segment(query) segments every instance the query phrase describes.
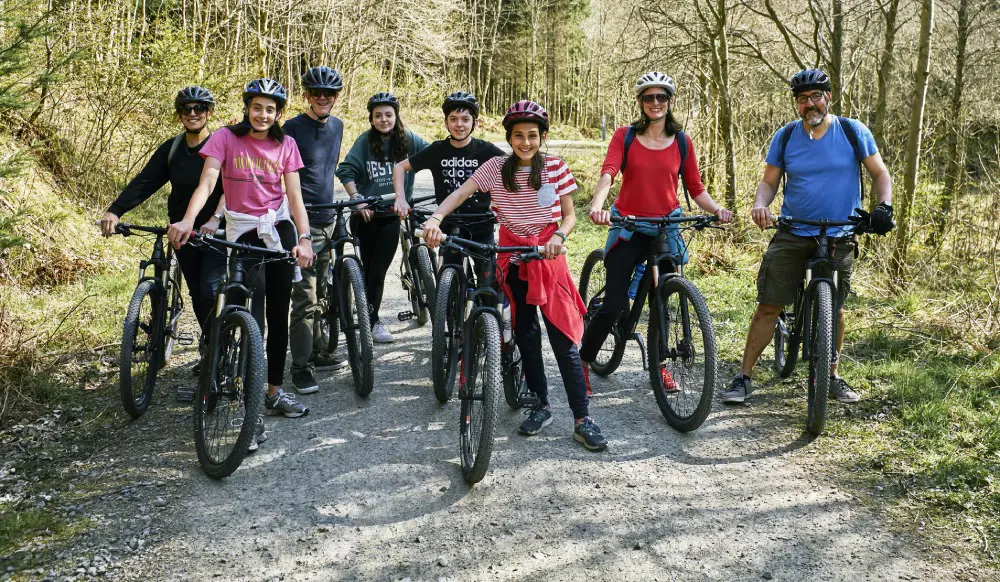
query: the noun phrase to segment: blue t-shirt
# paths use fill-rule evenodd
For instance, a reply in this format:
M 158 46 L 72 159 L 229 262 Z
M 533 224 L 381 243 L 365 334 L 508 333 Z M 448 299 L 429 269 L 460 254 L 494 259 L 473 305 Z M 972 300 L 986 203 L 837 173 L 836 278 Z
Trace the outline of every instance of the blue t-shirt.
M 781 210 L 782 215 L 817 220 L 846 220 L 861 204 L 858 164 L 854 151 L 844 132 L 838 117 L 833 117 L 830 127 L 820 139 L 811 140 L 801 122 L 790 127 L 793 132 L 786 146 L 783 165 L 780 157 L 781 137 L 786 126 L 778 130 L 772 140 L 765 160 L 767 164 L 783 169 L 786 175 L 784 198 Z M 864 159 L 878 152 L 877 147 L 871 131 L 862 123 L 853 119 L 847 121 L 852 124 L 858 139 L 858 146 Z M 797 227 L 792 233 L 803 236 L 818 235 L 819 227 Z M 827 231 L 830 236 L 840 236 L 844 234 L 843 229 L 835 228 Z

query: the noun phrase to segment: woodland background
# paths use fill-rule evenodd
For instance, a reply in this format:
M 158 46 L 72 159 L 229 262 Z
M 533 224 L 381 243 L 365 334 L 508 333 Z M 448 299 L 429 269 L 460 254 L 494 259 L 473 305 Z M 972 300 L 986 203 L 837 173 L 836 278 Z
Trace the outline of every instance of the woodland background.
M 347 85 L 334 112 L 346 122 L 345 149 L 367 125 L 363 103 L 375 91 L 392 90 L 403 100 L 402 118 L 428 137 L 443 138 L 438 107 L 443 94 L 459 89 L 474 92 L 486 106 L 482 134 L 502 140 L 497 118 L 510 103 L 525 96 L 542 102 L 554 116 L 553 138 L 596 142 L 605 119 L 610 131 L 637 115 L 630 85 L 643 70 L 663 70 L 678 80 L 677 114 L 694 140 L 704 177 L 715 198 L 738 211 L 740 223 L 707 243 L 700 274 L 718 287 L 718 306 L 730 298 L 745 305 L 733 311 L 720 310 L 718 328 L 729 335 L 730 359 L 736 359 L 753 295 L 726 295 L 732 287 L 750 285 L 765 237 L 746 224 L 764 153 L 772 133 L 795 115 L 785 79 L 805 66 L 820 66 L 832 75 L 834 112 L 860 119 L 871 128 L 893 177 L 898 228 L 885 239 L 868 239 L 850 338 L 854 370 L 869 394 L 858 415 L 837 425 L 861 474 L 892 485 L 901 506 L 913 505 L 937 517 L 972 516 L 955 533 L 991 560 L 1000 537 L 1000 481 L 1000 356 L 1000 97 L 999 2 L 989 0 L 479 0 L 0 0 L 0 427 L 107 379 L 101 348 L 114 345 L 124 298 L 130 293 L 139 246 L 97 240 L 92 221 L 145 162 L 153 148 L 178 130 L 171 118 L 173 94 L 185 84 L 202 84 L 218 95 L 217 123 L 240 116 L 239 91 L 249 78 L 271 75 L 299 96 L 299 76 L 309 65 L 326 64 L 341 71 Z M 603 152 L 598 142 L 569 160 L 588 198 Z M 137 215 L 162 219 L 153 209 Z

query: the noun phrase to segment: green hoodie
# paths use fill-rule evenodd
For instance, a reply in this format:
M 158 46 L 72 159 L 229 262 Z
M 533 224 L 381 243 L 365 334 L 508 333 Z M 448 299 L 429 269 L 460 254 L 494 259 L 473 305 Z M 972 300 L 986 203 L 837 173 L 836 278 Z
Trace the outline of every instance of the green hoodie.
M 386 153 L 381 160 L 376 159 L 369 142 L 369 131 L 365 131 L 355 141 L 346 157 L 339 165 L 335 173 L 342 184 L 354 182 L 360 196 L 377 196 L 394 193 L 392 178 L 394 163 L 388 159 L 388 139 L 383 139 L 383 149 Z M 420 137 L 406 129 L 410 146 L 408 157 L 425 148 L 429 144 Z M 408 201 L 412 199 L 414 172 L 407 172 L 405 179 L 405 195 Z

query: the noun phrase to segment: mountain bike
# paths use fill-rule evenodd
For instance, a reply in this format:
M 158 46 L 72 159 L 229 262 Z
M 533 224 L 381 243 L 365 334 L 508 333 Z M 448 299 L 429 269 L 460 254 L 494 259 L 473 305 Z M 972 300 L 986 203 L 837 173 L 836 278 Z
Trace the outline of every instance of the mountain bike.
M 488 265 L 474 288 L 470 288 L 465 270 L 460 265 L 450 264 L 443 267 L 439 278 L 437 307 L 443 320 L 446 315 L 440 311 L 448 306 L 453 321 L 460 322 L 444 338 L 444 347 L 433 351 L 432 358 L 447 358 L 445 368 L 451 376 L 456 373 L 461 349 L 461 378 L 458 388 L 458 397 L 461 403 L 460 418 L 460 459 L 464 478 L 470 485 L 479 482 L 486 475 L 494 444 L 494 436 L 501 383 L 508 377 L 523 378 L 521 371 L 505 367 L 503 354 L 510 346 L 501 333 L 503 318 L 501 311 L 508 303 L 497 276 L 496 257 L 498 253 L 513 253 L 524 263 L 542 258 L 543 246 L 500 246 L 442 235 L 442 254 L 446 248 L 482 260 Z
M 403 221 L 403 228 L 399 231 L 403 258 L 400 262 L 400 280 L 411 304 L 411 310 L 400 312 L 397 317 L 402 322 L 416 317 L 418 325 L 426 325 L 434 309 L 434 302 L 436 295 L 436 282 L 434 262 L 428 247 L 414 234 L 422 223 L 425 216 L 434 211 L 413 209 Z M 414 205 L 434 199 L 434 194 L 412 199 Z
M 193 344 L 193 335 L 178 331 L 178 323 L 183 307 L 179 264 L 170 245 L 163 245 L 167 228 L 142 226 L 118 222 L 114 233 L 127 237 L 142 233 L 155 236 L 150 258 L 140 262 L 140 277 L 129 303 L 123 323 L 123 332 L 119 358 L 119 387 L 124 409 L 134 419 L 142 415 L 150 405 L 158 371 L 166 365 L 172 354 L 175 344 L 188 345 Z M 152 276 L 146 273 L 149 267 L 153 268 Z
M 254 286 L 244 262 L 255 257 L 261 259 L 261 265 L 252 269 L 259 277 L 265 262 L 278 261 L 295 262 L 288 250 L 276 250 L 195 234 L 189 243 L 206 247 L 217 252 L 234 251 L 223 279 L 219 282 L 215 308 L 209 325 L 207 349 L 201 368 L 194 408 L 194 423 L 196 452 L 203 471 L 212 478 L 221 479 L 230 475 L 239 467 L 247 453 L 263 411 L 266 377 L 263 334 L 250 312 Z
M 319 299 L 320 326 L 324 344 L 322 351 L 331 354 L 339 344 L 340 330 L 344 332 L 347 342 L 348 357 L 356 392 L 360 397 L 367 397 L 372 392 L 374 384 L 373 358 L 374 353 L 371 323 L 361 260 L 353 253 L 345 253 L 345 245 L 350 242 L 353 250 L 359 248 L 359 240 L 348 231 L 345 209 L 365 205 L 372 206 L 395 200 L 393 193 L 384 196 L 360 197 L 337 202 L 305 205 L 307 209 L 334 209 L 336 218 L 333 236 L 319 253 L 332 252 L 333 258 L 327 276 L 327 293 Z
M 816 248 L 807 262 L 805 280 L 799 283 L 794 304 L 783 309 L 776 320 L 774 334 L 775 370 L 779 377 L 786 378 L 792 374 L 798 361 L 800 344 L 803 359 L 809 363 L 807 430 L 813 436 L 819 436 L 825 430 L 827 401 L 830 387 L 830 367 L 835 356 L 837 331 L 837 314 L 840 308 L 838 289 L 838 264 L 829 249 L 831 241 L 826 232 L 832 227 L 855 227 L 856 221 L 811 220 L 779 215 L 776 228 L 788 231 L 796 230 L 796 225 L 820 227 L 819 235 L 812 236 L 817 243 Z
M 700 215 L 681 217 L 638 218 L 630 216 L 612 219 L 612 224 L 634 232 L 638 225 L 653 225 L 657 230 L 657 235 L 647 254 L 645 271 L 639 283 L 636 299 L 626 304 L 590 367 L 597 375 L 608 376 L 620 365 L 627 340 L 634 340 L 640 348 L 643 368 L 648 370 L 656 402 L 667 423 L 683 433 L 699 428 L 709 413 L 717 379 L 718 358 L 713 324 L 707 304 L 694 283 L 684 277 L 682 261 L 671 247 L 668 231 L 673 224 L 684 230 L 702 231 L 718 220 L 715 216 Z M 606 278 L 603 249 L 595 249 L 586 259 L 580 278 L 579 291 L 587 307 L 585 327 L 589 325 L 603 304 Z M 650 305 L 646 344 L 637 329 L 647 297 Z M 664 384 L 662 369 L 666 370 L 676 383 L 674 390 Z

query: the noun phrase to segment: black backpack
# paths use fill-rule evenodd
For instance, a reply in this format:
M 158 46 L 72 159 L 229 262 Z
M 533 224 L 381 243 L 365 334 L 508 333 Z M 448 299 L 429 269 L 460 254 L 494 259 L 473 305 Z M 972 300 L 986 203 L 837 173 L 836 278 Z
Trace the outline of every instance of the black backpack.
M 688 145 L 686 136 L 683 131 L 678 131 L 675 135 L 675 140 L 678 146 L 680 157 L 679 178 L 679 182 L 684 192 L 688 209 L 691 210 L 691 204 L 687 188 L 683 178 L 684 166 L 688 153 Z M 629 150 L 637 135 L 634 127 L 629 126 L 624 139 L 624 144 L 621 167 L 621 173 L 625 170 Z
M 863 201 L 865 192 L 864 190 L 863 159 L 859 144 L 858 137 L 854 127 L 845 117 L 837 116 L 838 119 L 851 146 L 854 151 L 858 163 L 859 181 L 861 188 L 861 198 Z M 787 145 L 795 128 L 800 123 L 800 119 L 788 123 L 783 129 L 780 142 L 779 159 L 781 162 L 781 178 L 783 189 L 785 180 L 785 161 L 784 156 Z

